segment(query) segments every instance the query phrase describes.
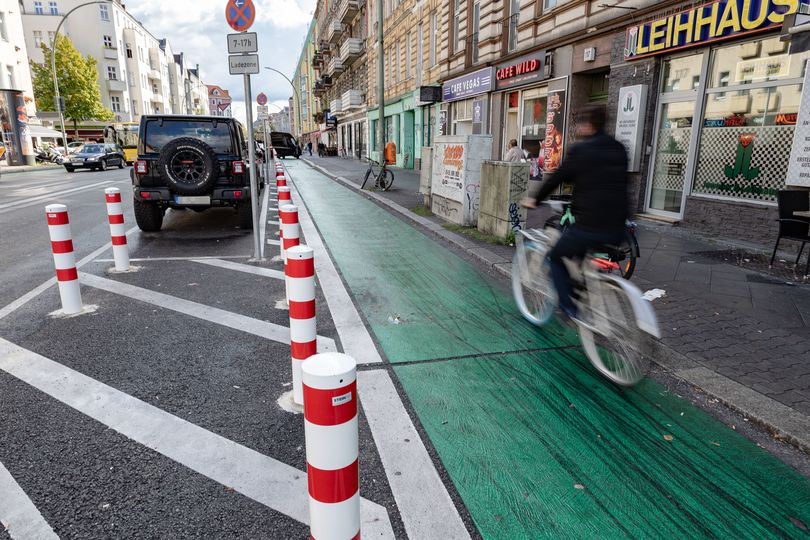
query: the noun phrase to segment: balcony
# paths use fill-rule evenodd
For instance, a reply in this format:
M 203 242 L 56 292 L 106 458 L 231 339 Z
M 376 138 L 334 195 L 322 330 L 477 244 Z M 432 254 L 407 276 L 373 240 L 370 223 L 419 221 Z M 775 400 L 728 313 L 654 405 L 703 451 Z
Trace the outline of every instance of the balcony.
M 360 108 L 365 105 L 365 100 L 363 94 L 358 90 L 349 90 L 343 93 L 341 100 L 343 111 L 345 112 Z
M 160 72 L 156 69 L 153 68 L 149 70 L 147 75 L 149 79 L 156 80 L 160 80 L 161 78 Z
M 332 114 L 334 114 L 341 113 L 343 110 L 342 106 L 342 102 L 340 98 L 337 99 L 330 102 L 330 110 Z
M 363 41 L 361 38 L 351 37 L 343 41 L 340 50 L 340 59 L 346 68 L 353 63 L 363 52 Z
M 332 76 L 336 75 L 340 73 L 344 70 L 344 66 L 340 58 L 336 57 L 332 57 L 327 65 L 327 69 L 325 71 L 326 74 Z
M 116 60 L 118 59 L 118 52 L 116 48 L 110 47 L 106 47 L 104 48 L 104 52 L 103 54 L 105 59 Z
M 326 33 L 327 39 L 329 43 L 336 43 L 342 34 L 343 32 L 343 25 L 340 21 L 336 20 L 331 20 L 328 24 Z
M 341 0 L 338 10 L 338 19 L 340 22 L 345 24 L 350 22 L 360 11 L 360 4 L 359 0 Z
M 115 92 L 122 92 L 127 89 L 126 82 L 115 79 L 107 79 L 107 90 Z
M 320 81 L 316 81 L 313 89 L 313 93 L 316 97 L 320 97 L 324 94 L 326 90 L 322 82 Z

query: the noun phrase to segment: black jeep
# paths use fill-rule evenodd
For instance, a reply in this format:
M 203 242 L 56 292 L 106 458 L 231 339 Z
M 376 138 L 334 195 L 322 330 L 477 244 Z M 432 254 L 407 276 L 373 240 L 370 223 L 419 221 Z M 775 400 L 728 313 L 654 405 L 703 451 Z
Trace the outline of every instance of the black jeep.
M 164 214 L 167 208 L 202 210 L 207 208 L 229 206 L 237 210 L 239 227 L 252 229 L 252 217 L 250 183 L 247 160 L 247 145 L 243 125 L 232 118 L 200 116 L 162 115 L 146 115 L 141 118 L 138 143 L 138 155 L 132 173 L 134 196 L 134 211 L 138 227 L 144 231 L 157 231 L 161 228 Z

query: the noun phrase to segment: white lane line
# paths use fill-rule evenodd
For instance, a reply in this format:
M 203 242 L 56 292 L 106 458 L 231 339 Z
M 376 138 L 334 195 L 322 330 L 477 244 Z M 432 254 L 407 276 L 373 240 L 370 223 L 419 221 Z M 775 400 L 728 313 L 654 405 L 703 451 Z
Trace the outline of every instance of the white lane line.
M 218 259 L 197 259 L 192 262 L 218 267 L 225 269 L 238 271 L 242 272 L 275 279 L 284 280 L 285 276 L 284 272 L 276 270 L 238 263 L 230 261 Z
M 87 273 L 79 272 L 79 280 L 81 284 L 144 302 L 210 322 L 252 334 L 273 341 L 290 344 L 290 331 L 287 327 L 191 301 Z M 333 339 L 317 335 L 317 346 L 319 351 L 336 351 L 336 346 Z
M 295 196 L 302 204 L 298 204 L 299 221 L 308 245 L 313 248 L 314 252 L 315 269 L 324 295 L 337 331 L 341 339 L 341 343 L 345 353 L 352 357 L 360 364 L 368 364 L 381 363 L 382 359 L 343 283 L 307 210 L 305 203 L 293 185 L 291 189 L 295 190 Z
M 219 256 L 199 256 L 177 257 L 132 258 L 129 261 L 134 262 L 169 261 L 197 261 L 203 259 L 248 259 L 252 256 L 242 255 L 233 255 L 231 256 L 225 255 Z M 100 258 L 93 261 L 94 262 L 114 262 L 114 259 L 106 259 Z
M 197 426 L 49 359 L 0 338 L 0 369 L 133 440 L 197 472 L 262 504 L 305 524 L 309 524 L 307 474 L 302 471 Z M 361 523 L 364 538 L 395 538 L 385 507 L 361 498 Z
M 0 309 L 0 320 L 21 307 L 31 300 L 35 298 L 57 282 L 55 276 L 7 305 Z M 111 243 L 108 242 L 77 262 L 76 267 L 80 268 L 111 248 Z M 136 226 L 126 231 L 127 237 L 139 229 Z
M 470 536 L 416 429 L 395 388 L 388 372 L 384 370 L 358 371 L 358 396 L 363 407 L 390 486 L 409 539 L 438 538 L 466 539 Z M 295 188 L 294 178 L 290 177 L 299 205 L 299 220 L 309 245 L 314 248 L 316 270 L 344 351 L 361 363 L 361 359 L 368 363 L 382 362 L 379 353 L 345 288 L 300 195 Z
M 0 509 L 0 523 L 13 540 L 24 540 L 28 539 L 45 540 L 50 540 L 59 538 L 7 469 L 0 463 Z
M 260 212 L 259 220 L 260 224 L 260 256 L 263 260 L 265 253 L 265 246 L 264 241 L 266 234 L 266 230 L 267 212 L 269 205 L 268 200 L 269 192 L 266 188 L 264 191 L 263 200 Z
M 279 221 L 275 220 L 269 220 L 268 219 L 267 224 L 274 225 L 279 225 Z
M 278 240 L 272 239 L 268 239 L 267 238 L 266 243 L 270 245 L 280 246 L 280 241 Z
M 123 178 L 122 180 L 113 180 L 105 181 L 62 191 L 55 192 L 35 197 L 26 199 L 22 201 L 18 201 L 0 204 L 0 213 L 4 213 L 16 209 L 35 205 L 41 201 L 47 199 L 57 199 L 65 195 L 88 190 L 97 187 L 114 183 L 124 182 Z

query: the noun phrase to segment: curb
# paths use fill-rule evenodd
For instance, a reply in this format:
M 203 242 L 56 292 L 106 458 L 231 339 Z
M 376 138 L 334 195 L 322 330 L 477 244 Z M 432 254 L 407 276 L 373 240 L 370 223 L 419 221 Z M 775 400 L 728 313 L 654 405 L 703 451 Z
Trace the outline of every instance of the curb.
M 743 415 L 804 452 L 810 453 L 810 418 L 781 403 L 712 370 L 656 339 L 652 341 L 652 361 L 673 376 L 717 399 L 731 409 Z M 374 192 L 360 190 L 359 186 L 340 176 L 335 175 L 306 159 L 301 159 L 308 165 L 330 178 L 356 191 L 426 229 L 435 236 L 456 246 L 480 262 L 506 277 L 511 278 L 511 261 L 456 234 L 445 229 L 440 225 L 414 213 Z
M 22 166 L 21 168 L 12 170 L 8 170 L 4 167 L 0 167 L 0 176 L 4 175 L 17 174 L 29 172 L 33 172 L 42 171 L 52 170 L 63 169 L 63 165 L 57 165 L 52 165 L 28 166 Z

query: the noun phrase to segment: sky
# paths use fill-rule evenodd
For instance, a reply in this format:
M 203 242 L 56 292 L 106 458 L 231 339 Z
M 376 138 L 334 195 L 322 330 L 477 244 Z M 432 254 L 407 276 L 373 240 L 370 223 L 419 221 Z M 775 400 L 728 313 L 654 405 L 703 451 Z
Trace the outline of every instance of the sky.
M 230 75 L 228 71 L 227 34 L 236 32 L 227 24 L 225 16 L 227 0 L 131 0 L 125 2 L 128 11 L 137 19 L 157 38 L 168 38 L 174 53 L 184 52 L 187 63 L 193 65 L 199 63 L 203 81 L 207 84 L 214 84 L 228 90 L 233 99 L 232 110 L 234 116 L 245 122 L 245 95 L 242 75 Z M 249 31 L 257 33 L 261 73 L 251 77 L 252 93 L 252 107 L 255 119 L 256 108 L 255 97 L 261 92 L 267 94 L 270 103 L 282 107 L 287 105 L 292 92 L 291 86 L 283 77 L 263 68 L 268 65 L 292 78 L 315 7 L 317 0 L 253 0 L 256 10 L 256 18 Z M 269 112 L 278 112 L 277 107 L 270 105 Z

